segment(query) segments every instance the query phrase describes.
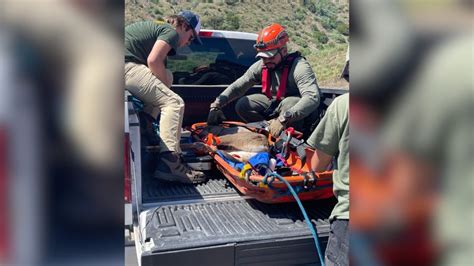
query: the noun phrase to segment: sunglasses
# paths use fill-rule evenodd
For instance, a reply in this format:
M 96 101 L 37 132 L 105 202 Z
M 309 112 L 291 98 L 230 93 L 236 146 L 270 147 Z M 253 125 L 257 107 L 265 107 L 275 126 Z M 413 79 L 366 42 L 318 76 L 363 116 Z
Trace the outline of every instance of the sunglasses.
M 278 54 L 278 53 L 273 56 L 271 57 L 258 57 L 261 59 L 266 60 L 270 60 L 270 61 L 275 59 Z

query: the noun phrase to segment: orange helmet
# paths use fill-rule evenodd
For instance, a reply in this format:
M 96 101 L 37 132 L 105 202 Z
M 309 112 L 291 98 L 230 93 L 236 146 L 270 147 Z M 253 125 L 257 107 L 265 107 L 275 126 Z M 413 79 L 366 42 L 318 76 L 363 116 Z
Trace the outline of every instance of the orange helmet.
M 284 47 L 289 40 L 289 38 L 285 28 L 279 24 L 275 23 L 269 26 L 265 27 L 262 31 L 259 32 L 256 42 L 254 46 L 258 52 L 257 57 L 272 57 L 277 53 L 280 48 Z

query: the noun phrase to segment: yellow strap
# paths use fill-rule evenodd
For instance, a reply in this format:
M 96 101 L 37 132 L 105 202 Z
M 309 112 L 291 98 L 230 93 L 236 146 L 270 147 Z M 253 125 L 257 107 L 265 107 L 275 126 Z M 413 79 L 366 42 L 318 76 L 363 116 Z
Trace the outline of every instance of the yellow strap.
M 251 165 L 247 163 L 247 164 L 244 165 L 240 173 L 240 175 L 239 175 L 241 179 L 244 179 L 245 178 L 245 174 L 247 171 L 252 169 L 252 166 Z

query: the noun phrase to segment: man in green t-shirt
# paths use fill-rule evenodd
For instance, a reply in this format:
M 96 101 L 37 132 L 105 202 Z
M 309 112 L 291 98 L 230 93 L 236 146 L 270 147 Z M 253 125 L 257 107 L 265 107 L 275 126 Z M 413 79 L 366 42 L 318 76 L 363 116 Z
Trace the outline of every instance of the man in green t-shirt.
M 331 225 L 331 229 L 325 256 L 326 265 L 349 265 L 348 257 L 349 235 L 348 231 L 349 215 L 349 94 L 347 93 L 334 99 L 323 118 L 307 141 L 309 145 L 315 148 L 314 156 L 311 159 L 311 166 L 313 171 L 318 172 L 325 171 L 332 161 L 333 156 L 337 156 L 337 169 L 334 170 L 333 177 L 333 190 L 338 202 L 335 206 L 330 216 Z
M 235 108 L 237 113 L 244 122 L 255 122 L 265 120 L 270 120 L 269 130 L 272 135 L 278 136 L 285 127 L 291 126 L 301 131 L 306 128 L 310 128 L 319 117 L 317 111 L 320 101 L 320 94 L 315 75 L 310 65 L 298 52 L 289 54 L 287 49 L 288 35 L 284 27 L 278 24 L 273 24 L 266 27 L 259 33 L 255 47 L 258 53 L 257 57 L 262 58 L 249 68 L 243 76 L 238 79 L 219 95 L 211 105 L 208 120 L 208 125 L 217 125 L 225 119 L 221 108 L 238 98 Z M 249 89 L 261 82 L 262 84 L 262 93 L 244 96 Z
M 472 265 L 474 261 L 474 235 L 472 231 L 474 220 L 474 213 L 472 205 L 474 192 L 473 178 L 474 168 L 474 144 L 473 140 L 474 128 L 474 81 L 472 77 L 474 38 L 472 34 L 458 34 L 449 35 L 450 39 L 443 39 L 428 54 L 416 76 L 395 104 L 382 130 L 383 149 L 384 153 L 382 157 L 389 166 L 385 178 L 396 180 L 391 187 L 394 192 L 391 201 L 390 215 L 384 214 L 389 219 L 398 214 L 397 221 L 400 227 L 406 226 L 411 217 L 403 214 L 408 205 L 413 204 L 423 196 L 430 197 L 436 196 L 435 212 L 431 217 L 430 229 L 434 243 L 440 250 L 439 265 Z M 390 228 L 382 227 L 386 230 L 394 230 Z
M 183 11 L 167 18 L 167 23 L 159 23 L 151 21 L 138 22 L 125 27 L 125 77 L 126 89 L 136 97 L 144 102 L 144 111 L 150 114 L 155 118 L 160 114 L 160 158 L 168 169 L 155 171 L 155 177 L 163 180 L 187 183 L 197 183 L 205 181 L 205 175 L 201 172 L 192 170 L 181 158 L 180 139 L 184 110 L 184 100 L 170 89 L 173 82 L 173 77 L 170 71 L 165 68 L 165 62 L 168 55 L 174 55 L 179 47 L 187 46 L 194 40 L 199 41 L 200 20 L 199 16 L 190 11 Z

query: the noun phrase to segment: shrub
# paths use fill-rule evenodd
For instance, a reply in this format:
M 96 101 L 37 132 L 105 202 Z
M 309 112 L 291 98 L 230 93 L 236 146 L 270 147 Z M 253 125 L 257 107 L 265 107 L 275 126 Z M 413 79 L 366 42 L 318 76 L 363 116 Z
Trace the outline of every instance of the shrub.
M 160 8 L 154 8 L 153 13 L 156 15 L 162 15 L 162 12 L 158 9 Z
M 338 34 L 334 34 L 332 37 L 336 43 L 345 43 L 346 41 L 346 40 L 342 35 Z
M 224 21 L 225 20 L 221 17 L 216 16 L 212 16 L 206 21 L 205 25 L 207 28 L 207 26 L 211 28 L 212 29 L 222 29 Z
M 299 49 L 299 52 L 304 56 L 309 56 L 311 54 L 311 50 L 308 48 L 303 48 Z
M 233 5 L 239 2 L 239 0 L 225 0 L 225 4 L 229 5 Z
M 326 17 L 321 20 L 322 27 L 323 26 L 326 30 L 330 30 L 335 29 L 336 25 L 336 22 L 333 20 L 329 18 Z
M 315 31 L 314 36 L 318 42 L 318 43 L 322 44 L 326 44 L 329 40 L 329 39 L 326 35 L 325 33 L 321 32 L 316 32 Z
M 335 14 L 337 13 L 337 9 L 335 5 L 329 0 L 320 0 L 315 4 L 316 10 L 315 14 L 316 14 L 322 17 L 328 17 L 334 19 L 335 19 Z
M 297 21 L 300 21 L 304 19 L 305 18 L 305 14 L 302 12 L 298 10 L 295 14 L 294 12 L 294 16 Z
M 240 26 L 240 20 L 238 16 L 232 13 L 227 13 L 225 17 L 225 20 L 223 24 L 223 29 L 228 30 L 238 30 Z
M 316 24 L 314 24 L 311 26 L 311 30 L 315 33 L 315 32 L 319 32 L 319 30 Z
M 294 43 L 298 45 L 299 46 L 305 47 L 305 45 L 307 46 L 306 42 L 302 39 L 300 37 L 294 36 L 296 37 L 292 38 Z
M 308 48 L 308 42 L 305 40 L 301 40 L 301 45 L 299 45 L 303 48 Z
M 311 13 L 316 14 L 317 10 L 316 5 L 312 2 L 311 2 L 307 4 L 308 9 Z
M 340 21 L 337 22 L 336 30 L 340 33 L 347 36 L 349 35 L 349 28 L 347 24 Z

